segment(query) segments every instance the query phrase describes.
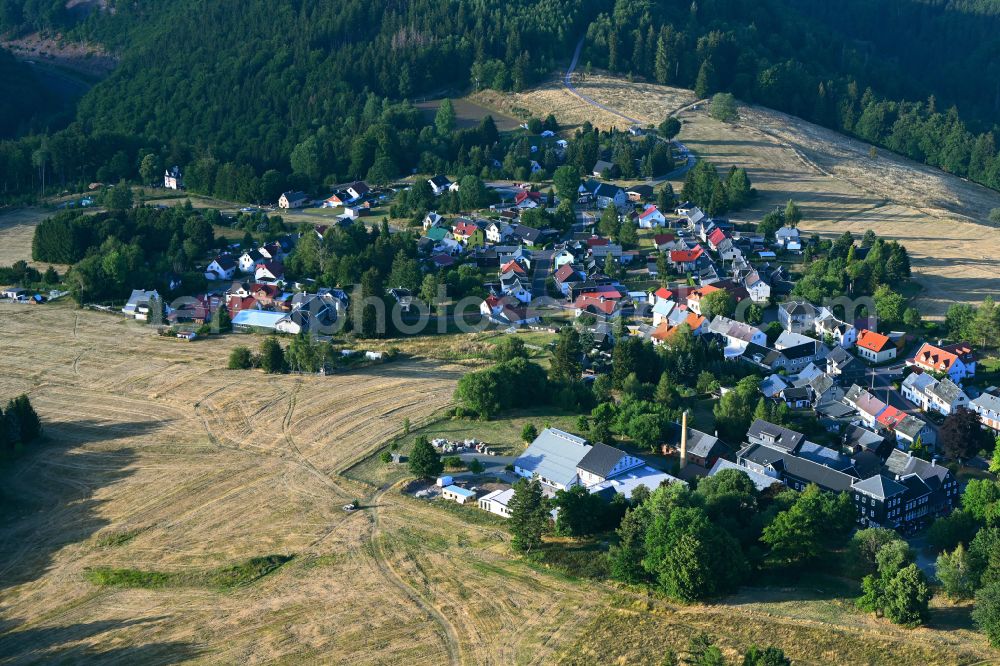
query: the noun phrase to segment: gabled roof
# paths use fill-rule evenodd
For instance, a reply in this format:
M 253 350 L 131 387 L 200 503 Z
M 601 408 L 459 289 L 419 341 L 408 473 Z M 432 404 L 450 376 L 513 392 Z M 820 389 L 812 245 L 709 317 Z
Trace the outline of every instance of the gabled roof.
M 882 352 L 894 346 L 888 337 L 868 329 L 864 329 L 859 332 L 856 344 L 860 347 L 876 353 Z
M 653 205 L 650 205 L 638 216 L 640 219 L 644 219 L 653 215 L 659 212 L 657 206 Z
M 769 446 L 777 449 L 791 452 L 797 450 L 805 439 L 805 435 L 761 419 L 757 419 L 751 424 L 747 434 L 749 439 L 764 442 Z
M 774 469 L 779 472 L 791 475 L 808 483 L 815 483 L 824 489 L 836 492 L 848 490 L 857 479 L 853 474 L 836 470 L 832 468 L 795 455 L 786 451 L 768 446 L 755 444 L 751 444 L 738 453 L 738 458 L 748 460 L 760 465 Z
M 695 261 L 703 255 L 704 251 L 701 245 L 696 245 L 693 249 L 683 250 L 675 250 L 670 252 L 670 260 L 675 263 L 690 263 Z
M 907 487 L 882 474 L 878 474 L 862 481 L 855 483 L 852 487 L 853 490 L 858 491 L 880 500 L 884 500 L 907 492 Z
M 513 272 L 520 275 L 526 275 L 526 271 L 522 265 L 516 260 L 513 259 L 503 265 L 500 269 L 500 273 Z
M 223 255 L 219 255 L 213 260 L 217 265 L 225 271 L 226 271 L 236 268 L 236 260 L 231 254 L 224 254 Z
M 960 358 L 967 363 L 975 360 L 975 355 L 971 347 L 966 343 L 962 343 L 941 347 L 925 342 L 910 361 L 915 364 L 935 372 L 948 372 L 954 363 Z
M 726 235 L 724 231 L 720 228 L 716 228 L 707 236 L 707 240 L 714 245 L 717 245 L 726 239 Z
M 438 188 L 448 187 L 452 182 L 444 175 L 436 175 L 429 179 L 429 183 L 433 185 Z
M 591 448 L 585 439 L 567 432 L 552 428 L 548 428 L 542 431 L 521 456 L 515 460 L 514 466 L 564 486 L 569 485 L 577 475 L 577 466 Z
M 893 474 L 901 476 L 916 474 L 925 480 L 933 478 L 943 481 L 951 474 L 949 469 L 932 461 L 926 461 L 920 458 L 894 448 L 890 453 L 885 463 L 886 469 Z
M 602 443 L 595 443 L 577 465 L 578 469 L 589 472 L 603 478 L 607 478 L 621 459 L 627 455 L 624 451 Z

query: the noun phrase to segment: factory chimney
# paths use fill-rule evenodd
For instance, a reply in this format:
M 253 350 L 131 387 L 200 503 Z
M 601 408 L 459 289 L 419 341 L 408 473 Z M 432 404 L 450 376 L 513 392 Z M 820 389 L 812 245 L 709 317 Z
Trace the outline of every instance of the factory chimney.
M 681 434 L 679 468 L 683 470 L 686 465 L 687 447 L 687 411 L 685 410 L 682 415 Z

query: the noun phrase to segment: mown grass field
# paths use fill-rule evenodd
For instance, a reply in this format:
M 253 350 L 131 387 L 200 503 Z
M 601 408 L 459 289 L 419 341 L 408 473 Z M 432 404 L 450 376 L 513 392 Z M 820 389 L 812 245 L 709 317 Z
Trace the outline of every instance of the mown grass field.
M 190 344 L 163 338 L 119 318 L 60 305 L 31 308 L 0 305 L 0 396 L 28 392 L 46 424 L 47 439 L 39 448 L 0 466 L 6 508 L 1 520 L 0 652 L 8 663 L 238 663 L 255 662 L 380 664 L 647 663 L 667 647 L 681 648 L 695 631 L 710 631 L 732 654 L 752 643 L 775 642 L 800 663 L 972 664 L 993 657 L 983 638 L 953 619 L 967 611 L 944 607 L 935 614 L 935 628 L 907 631 L 855 612 L 848 599 L 795 586 L 774 590 L 750 590 L 716 605 L 680 607 L 638 591 L 569 576 L 562 570 L 513 557 L 503 527 L 403 495 L 385 478 L 364 482 L 345 471 L 401 435 L 406 418 L 417 432 L 507 443 L 516 451 L 524 422 L 573 428 L 573 416 L 530 411 L 487 422 L 436 420 L 449 407 L 455 382 L 470 366 L 419 359 L 403 360 L 326 377 L 273 376 L 223 369 L 228 350 L 248 338 L 231 336 Z M 340 507 L 356 498 L 364 508 L 347 514 Z M 278 566 L 264 558 L 273 553 L 292 558 Z

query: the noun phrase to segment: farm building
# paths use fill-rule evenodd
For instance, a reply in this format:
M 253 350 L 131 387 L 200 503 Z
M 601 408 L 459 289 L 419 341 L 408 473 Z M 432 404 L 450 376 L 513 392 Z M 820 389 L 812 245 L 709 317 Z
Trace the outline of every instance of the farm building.
M 442 488 L 442 497 L 447 500 L 455 502 L 459 504 L 464 504 L 471 500 L 475 500 L 476 494 L 474 491 L 454 485 L 450 485 Z

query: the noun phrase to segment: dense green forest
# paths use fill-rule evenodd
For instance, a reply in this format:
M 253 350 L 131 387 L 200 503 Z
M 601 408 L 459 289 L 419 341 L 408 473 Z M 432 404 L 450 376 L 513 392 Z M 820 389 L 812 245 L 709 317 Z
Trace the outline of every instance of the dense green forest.
M 485 0 L 325 3 L 314 0 L 285 3 L 185 0 L 172 3 L 114 3 L 115 13 L 73 14 L 56 2 L 0 0 L 0 30 L 12 33 L 53 28 L 72 38 L 102 42 L 121 56 L 119 67 L 80 101 L 76 122 L 51 136 L 31 135 L 0 144 L 0 196 L 9 199 L 38 192 L 42 184 L 60 187 L 97 180 L 140 179 L 142 158 L 151 153 L 157 166 L 174 164 L 217 172 L 225 170 L 226 191 L 235 196 L 284 184 L 301 187 L 374 175 L 386 178 L 463 161 L 476 144 L 486 153 L 488 139 L 438 145 L 426 118 L 399 100 L 454 93 L 475 86 L 517 91 L 540 81 L 566 61 L 580 36 L 587 35 L 583 62 L 664 83 L 693 87 L 703 95 L 722 90 L 824 124 L 993 187 L 1000 187 L 1000 166 L 992 132 L 1000 98 L 1000 47 L 994 36 L 1000 26 L 1000 4 L 994 1 L 842 0 L 560 0 L 489 2 Z
M 23 133 L 32 128 L 32 121 L 45 115 L 53 101 L 38 80 L 29 66 L 18 61 L 7 51 L 0 47 L 0 139 L 15 136 Z

